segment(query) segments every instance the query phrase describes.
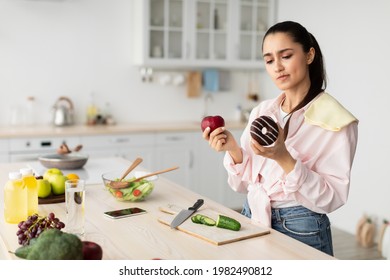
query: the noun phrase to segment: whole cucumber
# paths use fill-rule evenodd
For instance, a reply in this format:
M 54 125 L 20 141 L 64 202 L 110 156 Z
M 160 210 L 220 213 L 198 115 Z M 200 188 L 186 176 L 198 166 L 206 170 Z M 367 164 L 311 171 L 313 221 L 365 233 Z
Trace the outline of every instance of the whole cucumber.
M 217 220 L 216 225 L 217 227 L 231 230 L 235 231 L 239 231 L 241 227 L 241 225 L 238 221 L 234 219 L 223 215 L 219 215 Z

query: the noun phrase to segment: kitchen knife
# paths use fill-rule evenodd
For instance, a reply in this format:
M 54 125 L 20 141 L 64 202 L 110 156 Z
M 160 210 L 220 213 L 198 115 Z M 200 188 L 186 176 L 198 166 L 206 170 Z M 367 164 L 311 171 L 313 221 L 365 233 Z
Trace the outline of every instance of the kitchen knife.
M 203 199 L 198 199 L 193 206 L 189 207 L 187 210 L 181 210 L 170 224 L 171 228 L 176 228 L 180 225 L 195 212 L 203 205 L 204 201 Z

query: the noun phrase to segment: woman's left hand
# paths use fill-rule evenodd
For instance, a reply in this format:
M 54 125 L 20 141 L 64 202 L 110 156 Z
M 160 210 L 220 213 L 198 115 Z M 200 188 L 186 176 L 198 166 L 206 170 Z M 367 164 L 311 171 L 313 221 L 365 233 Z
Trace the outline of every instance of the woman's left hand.
M 284 170 L 287 174 L 288 173 L 293 170 L 295 165 L 296 161 L 291 155 L 287 149 L 285 144 L 284 137 L 284 130 L 278 125 L 279 131 L 279 135 L 277 139 L 273 145 L 265 147 L 261 145 L 255 140 L 251 137 L 251 147 L 254 153 L 261 156 L 271 159 L 275 160 Z

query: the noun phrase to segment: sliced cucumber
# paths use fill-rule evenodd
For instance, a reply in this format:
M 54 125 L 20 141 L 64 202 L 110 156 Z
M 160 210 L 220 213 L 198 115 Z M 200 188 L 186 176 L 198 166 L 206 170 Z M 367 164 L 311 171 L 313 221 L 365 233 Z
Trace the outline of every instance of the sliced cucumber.
M 235 231 L 239 231 L 241 227 L 241 224 L 236 220 L 227 216 L 219 215 L 217 220 L 216 225 L 217 227 L 231 230 Z
M 197 216 L 199 215 L 195 215 L 191 217 L 192 222 L 194 223 L 201 224 L 202 223 L 198 218 Z
M 197 215 L 191 217 L 192 222 L 199 224 L 203 224 L 209 226 L 215 226 L 216 224 L 215 220 L 207 216 L 201 214 L 197 214 Z
M 202 215 L 200 219 L 201 223 L 208 226 L 215 226 L 216 224 L 215 220 L 212 219 L 206 216 Z
M 198 214 L 193 216 L 192 215 L 191 219 L 193 223 L 201 224 L 209 226 L 217 226 L 217 227 L 231 230 L 235 231 L 239 231 L 241 227 L 241 224 L 236 220 L 227 216 L 219 215 L 217 221 L 207 216 L 200 214 Z

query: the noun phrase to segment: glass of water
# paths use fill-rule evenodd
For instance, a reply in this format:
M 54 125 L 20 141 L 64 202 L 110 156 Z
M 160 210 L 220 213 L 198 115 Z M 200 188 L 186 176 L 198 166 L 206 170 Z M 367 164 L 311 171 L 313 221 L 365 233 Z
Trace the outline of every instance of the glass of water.
M 85 231 L 85 181 L 80 179 L 74 179 L 65 181 L 65 199 L 66 207 L 67 221 L 65 227 L 66 232 L 75 234 L 79 236 L 83 236 Z

